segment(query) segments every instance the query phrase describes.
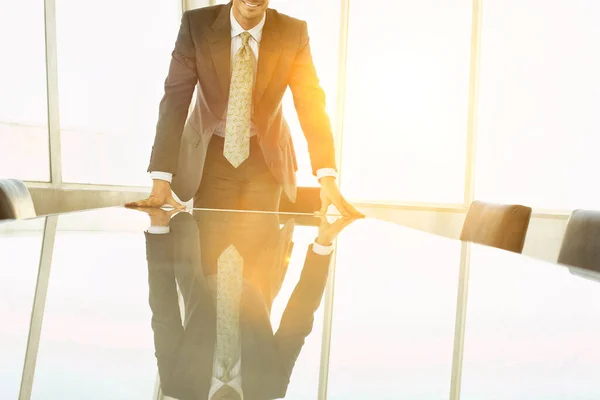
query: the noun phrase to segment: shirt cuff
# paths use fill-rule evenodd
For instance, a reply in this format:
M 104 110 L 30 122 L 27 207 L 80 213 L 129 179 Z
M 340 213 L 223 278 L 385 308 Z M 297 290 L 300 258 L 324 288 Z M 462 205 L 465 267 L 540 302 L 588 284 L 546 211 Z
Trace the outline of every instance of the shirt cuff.
M 162 235 L 171 233 L 170 232 L 170 227 L 168 226 L 150 226 L 147 231 L 150 234 Z
M 172 173 L 156 171 L 152 171 L 150 174 L 151 179 L 155 180 L 162 180 L 167 181 L 171 184 L 173 175 Z
M 324 256 L 328 256 L 332 253 L 334 249 L 333 245 L 328 246 L 324 246 L 314 242 L 312 245 L 312 251 L 317 254 L 320 255 Z
M 318 170 L 317 171 L 317 179 L 320 180 L 321 178 L 330 176 L 336 178 L 337 180 L 338 175 L 337 171 L 335 169 L 331 168 L 322 168 Z

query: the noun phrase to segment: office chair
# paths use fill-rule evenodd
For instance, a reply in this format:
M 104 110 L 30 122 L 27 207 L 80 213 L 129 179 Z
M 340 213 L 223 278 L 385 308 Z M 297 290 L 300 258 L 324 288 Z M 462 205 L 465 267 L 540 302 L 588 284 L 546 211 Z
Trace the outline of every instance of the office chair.
M 600 272 L 600 211 L 582 210 L 574 210 L 570 216 L 560 250 L 558 260 L 559 263 Z
M 24 183 L 18 180 L 10 179 L 0 180 L 0 220 L 13 219 L 34 218 L 36 214 L 33 202 L 30 194 Z
M 476 201 L 471 204 L 465 220 L 460 238 L 463 241 L 470 241 L 517 253 L 522 252 L 531 215 L 532 209 L 521 205 L 506 205 L 492 204 Z

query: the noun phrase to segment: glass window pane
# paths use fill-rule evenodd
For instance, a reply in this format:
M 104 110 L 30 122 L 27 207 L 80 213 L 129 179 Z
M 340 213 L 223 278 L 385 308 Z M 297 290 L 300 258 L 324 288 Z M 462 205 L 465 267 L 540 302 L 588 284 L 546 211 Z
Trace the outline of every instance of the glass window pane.
M 458 274 L 461 257 L 461 246 L 459 242 L 376 221 L 362 221 L 360 226 L 352 225 L 339 236 L 335 256 L 335 285 L 327 395 L 328 400 L 344 400 L 373 399 L 382 400 L 401 399 L 438 400 L 449 398 L 452 366 Z M 365 266 L 378 265 L 380 272 L 370 272 Z
M 372 201 L 409 201 L 447 203 L 463 203 L 464 188 L 472 3 L 468 0 L 440 0 L 430 1 L 388 0 L 377 2 L 378 6 L 365 2 L 351 2 L 349 27 L 347 73 L 347 85 L 342 160 L 343 177 L 342 182 L 344 192 L 349 198 Z
M 600 301 L 598 282 L 579 277 L 572 270 L 532 260 L 513 253 L 497 251 L 483 246 L 473 246 L 471 252 L 466 319 L 460 400 L 500 399 L 523 400 L 536 399 L 555 400 L 562 399 L 579 400 L 600 398 L 600 388 L 598 380 L 600 373 L 600 348 L 597 340 L 600 334 L 600 314 L 596 306 Z
M 0 337 L 0 399 L 18 399 L 30 329 L 31 315 L 33 306 L 45 225 L 45 219 L 34 219 L 0 224 L 0 251 L 3 261 L 0 271 Z
M 600 3 L 586 0 L 530 1 L 505 0 L 484 3 L 483 20 L 476 191 L 477 197 L 499 202 L 516 202 L 546 209 L 597 208 L 600 194 L 595 183 L 600 164 L 596 153 L 600 142 L 600 120 L 597 115 L 600 108 L 600 54 L 598 50 Z
M 185 0 L 186 10 L 188 10 L 210 6 L 211 1 L 209 0 Z
M 286 398 L 293 399 L 312 399 L 316 398 L 319 385 L 319 373 L 318 362 L 321 357 L 321 343 L 323 335 L 324 307 L 321 299 L 321 305 L 313 315 L 313 324 L 311 333 L 307 336 L 294 365 L 293 371 L 286 392 Z M 279 328 L 284 312 L 290 303 L 290 299 L 305 270 L 307 248 L 313 243 L 315 237 L 318 233 L 316 227 L 295 225 L 293 237 L 293 249 L 286 274 L 279 293 L 275 298 L 272 304 L 270 318 L 273 332 L 277 332 Z
M 63 168 L 63 180 L 67 182 L 126 185 L 150 185 L 150 180 L 146 170 L 155 133 L 159 103 L 163 93 L 163 86 L 180 22 L 181 3 L 176 1 L 149 0 L 142 3 L 117 0 L 107 0 L 100 3 L 88 0 L 56 0 L 59 80 Z
M 58 222 L 42 328 L 31 399 L 85 399 L 94 400 L 117 399 L 151 399 L 156 388 L 157 366 L 154 351 L 153 334 L 150 324 L 152 315 L 148 302 L 148 271 L 145 256 L 145 239 L 136 232 L 139 225 L 136 218 L 128 218 L 126 214 L 82 213 L 61 216 Z
M 307 21 L 309 31 L 311 50 L 313 58 L 321 84 L 326 94 L 328 112 L 333 124 L 335 115 L 337 85 L 340 8 L 341 2 L 335 1 L 309 0 L 298 1 L 282 0 L 271 0 L 269 7 L 295 18 Z M 290 127 L 297 157 L 299 170 L 297 174 L 298 186 L 314 186 L 318 184 L 312 172 L 306 141 L 300 126 L 294 106 L 291 92 L 289 88 L 283 100 L 284 115 Z M 225 4 L 229 1 L 219 0 L 216 4 Z
M 18 1 L 0 0 L 0 52 L 3 56 L 0 65 L 0 178 L 15 178 L 32 181 L 49 181 L 50 174 L 49 163 L 49 146 L 47 124 L 47 109 L 44 16 L 44 0 Z

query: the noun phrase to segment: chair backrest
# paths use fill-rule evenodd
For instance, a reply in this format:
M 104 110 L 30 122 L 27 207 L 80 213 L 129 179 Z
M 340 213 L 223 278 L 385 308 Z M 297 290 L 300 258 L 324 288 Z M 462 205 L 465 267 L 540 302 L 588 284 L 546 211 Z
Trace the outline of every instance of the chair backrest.
M 559 254 L 558 261 L 560 263 L 574 266 L 591 270 L 600 271 L 600 211 L 582 210 L 575 210 L 569 219 Z
M 467 214 L 460 239 L 464 241 L 470 241 L 518 253 L 522 252 L 528 227 L 530 221 L 532 208 L 520 205 L 507 205 L 491 204 L 477 201 L 472 203 Z
M 36 216 L 34 205 L 30 194 L 24 183 L 18 180 L 9 179 L 7 180 L 0 180 L 0 220 L 9 219 L 15 219 L 32 218 Z

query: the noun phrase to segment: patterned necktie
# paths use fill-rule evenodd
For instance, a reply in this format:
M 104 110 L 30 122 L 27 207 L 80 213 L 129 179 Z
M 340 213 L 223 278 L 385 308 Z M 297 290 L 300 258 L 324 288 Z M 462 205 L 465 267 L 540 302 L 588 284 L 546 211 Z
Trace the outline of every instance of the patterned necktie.
M 244 32 L 240 34 L 242 41 L 242 46 L 235 56 L 232 73 L 226 121 L 226 127 L 224 149 L 224 157 L 236 168 L 241 164 L 249 157 L 250 145 L 251 118 L 254 66 L 255 62 L 254 55 L 249 44 L 249 40 L 251 36 L 248 32 Z
M 243 276 L 243 258 L 234 246 L 231 245 L 223 251 L 218 260 L 217 283 L 216 303 L 217 305 L 217 331 L 216 346 L 217 356 L 220 364 L 223 369 L 222 381 L 228 382 L 232 379 L 231 372 L 238 360 L 239 356 L 240 337 L 239 332 L 239 321 Z

